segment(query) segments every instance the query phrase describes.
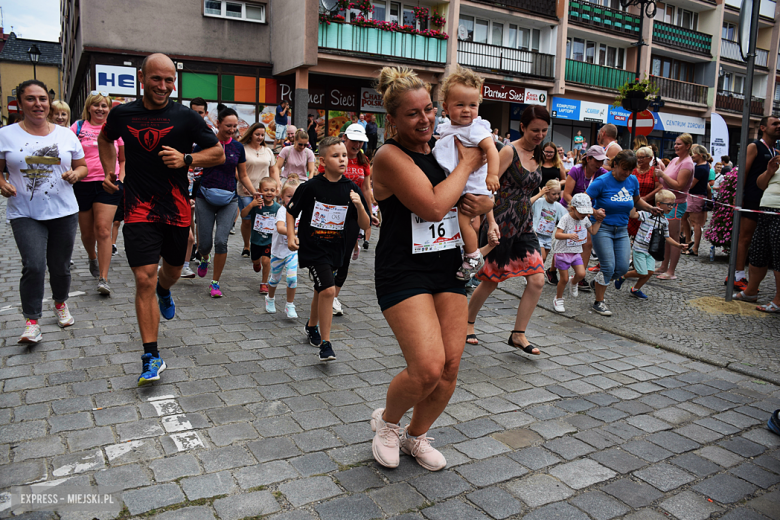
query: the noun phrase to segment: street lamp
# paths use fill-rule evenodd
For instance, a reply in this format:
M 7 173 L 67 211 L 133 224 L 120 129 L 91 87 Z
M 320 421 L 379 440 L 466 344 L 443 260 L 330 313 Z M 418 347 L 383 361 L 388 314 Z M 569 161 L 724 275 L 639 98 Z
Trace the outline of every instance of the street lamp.
M 655 16 L 657 8 L 655 0 L 620 0 L 620 5 L 625 9 L 631 6 L 638 6 L 639 10 L 639 18 L 640 22 L 637 42 L 633 44 L 637 49 L 635 83 L 639 83 L 641 80 L 640 76 L 641 72 L 641 55 L 642 47 L 646 45 L 643 36 L 643 31 L 644 17 L 646 16 L 652 20 Z M 630 146 L 633 146 L 636 133 L 636 126 L 637 112 L 632 112 L 632 125 Z
M 35 43 L 27 50 L 29 58 L 33 65 L 34 73 L 34 79 L 38 79 L 37 78 L 36 66 L 38 62 L 41 55 L 41 51 Z

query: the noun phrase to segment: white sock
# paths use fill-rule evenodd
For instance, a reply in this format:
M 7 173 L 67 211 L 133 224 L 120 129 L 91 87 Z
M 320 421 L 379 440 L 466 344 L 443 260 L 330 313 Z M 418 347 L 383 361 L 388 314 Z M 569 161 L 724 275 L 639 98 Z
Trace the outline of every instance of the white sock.
M 737 281 L 742 280 L 746 278 L 745 271 L 743 270 L 741 271 L 736 271 L 735 274 L 735 280 Z
M 266 301 L 274 301 L 275 299 L 275 297 L 269 297 L 267 294 L 265 297 Z

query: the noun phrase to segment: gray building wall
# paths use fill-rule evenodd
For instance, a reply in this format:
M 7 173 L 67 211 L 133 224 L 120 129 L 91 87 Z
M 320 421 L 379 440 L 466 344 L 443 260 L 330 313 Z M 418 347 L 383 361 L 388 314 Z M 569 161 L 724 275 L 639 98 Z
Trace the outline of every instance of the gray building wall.
M 319 0 L 273 0 L 271 4 L 270 15 L 272 21 L 271 28 L 271 50 L 273 54 L 273 75 L 279 75 L 287 73 L 297 68 L 317 65 L 318 48 L 317 43 L 319 19 Z

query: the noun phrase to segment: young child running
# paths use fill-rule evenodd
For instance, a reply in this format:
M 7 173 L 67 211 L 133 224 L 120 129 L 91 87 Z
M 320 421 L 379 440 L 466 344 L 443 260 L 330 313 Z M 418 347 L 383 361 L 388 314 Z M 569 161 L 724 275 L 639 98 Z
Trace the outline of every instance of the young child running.
M 276 213 L 276 226 L 273 232 L 271 251 L 271 273 L 269 281 L 269 292 L 265 299 L 266 312 L 275 314 L 275 293 L 283 272 L 286 268 L 287 300 L 285 311 L 287 318 L 294 319 L 298 317 L 294 303 L 294 299 L 297 286 L 298 253 L 290 250 L 287 244 L 288 231 L 286 218 L 287 214 L 286 206 L 290 201 L 300 183 L 297 177 L 291 177 L 285 182 L 281 192 L 282 205 Z M 293 235 L 297 232 L 299 219 L 296 219 L 295 228 L 290 230 Z
M 582 257 L 582 247 L 587 241 L 587 232 L 594 236 L 602 223 L 598 222 L 592 223 L 587 216 L 593 214 L 592 204 L 589 196 L 583 192 L 573 196 L 568 208 L 568 214 L 563 217 L 558 224 L 555 235 L 556 241 L 553 247 L 553 251 L 557 269 L 559 270 L 560 277 L 557 287 L 556 298 L 552 301 L 556 312 L 565 312 L 563 293 L 568 283 L 572 297 L 578 297 L 578 283 L 585 278 L 586 272 Z M 569 277 L 569 267 L 574 269 L 574 275 Z
M 278 186 L 277 181 L 271 177 L 264 177 L 260 183 L 260 190 L 261 198 L 255 199 L 241 211 L 241 217 L 249 216 L 252 223 L 252 229 L 250 237 L 250 253 L 255 273 L 262 271 L 262 282 L 260 286 L 260 294 L 267 294 L 269 290 L 267 284 L 270 272 L 272 235 L 276 228 L 276 214 L 281 206 L 274 200 Z
M 450 121 L 440 124 L 437 129 L 440 137 L 433 150 L 433 155 L 447 175 L 453 171 L 459 162 L 456 138 L 466 147 L 478 147 L 484 151 L 487 157 L 487 163 L 471 174 L 463 190 L 463 196 L 467 193 L 490 196 L 499 189 L 499 155 L 494 141 L 490 123 L 478 116 L 479 105 L 482 101 L 483 79 L 469 69 L 457 66 L 454 72 L 445 79 L 441 86 L 441 92 L 443 109 L 449 115 Z M 470 222 L 470 218 L 458 212 L 458 219 L 465 252 L 464 261 L 455 276 L 460 280 L 468 280 L 470 276 L 484 265 L 484 260 L 478 248 L 478 237 Z
M 650 212 L 632 210 L 629 218 L 636 218 L 641 222 L 633 244 L 633 263 L 634 269 L 629 271 L 622 277 L 614 281 L 616 289 L 620 289 L 626 278 L 639 278 L 629 293 L 640 300 L 647 300 L 648 297 L 641 289 L 654 273 L 655 267 L 655 260 L 648 252 L 649 243 L 654 228 L 662 228 L 666 242 L 675 247 L 686 250 L 688 245 L 679 243 L 669 236 L 669 222 L 663 215 L 654 218 Z M 675 203 L 675 194 L 668 190 L 661 190 L 655 194 L 655 200 L 657 205 L 668 211 Z
M 556 179 L 550 179 L 538 194 L 531 198 L 533 217 L 533 228 L 540 244 L 543 262 L 545 262 L 552 247 L 552 240 L 557 224 L 566 214 L 566 209 L 558 202 L 561 195 L 560 181 Z M 546 270 L 546 280 L 553 285 L 558 284 L 555 260 L 553 256 L 550 269 Z
M 347 250 L 354 244 L 348 244 L 345 235 L 345 223 L 351 220 L 357 220 L 359 227 L 365 231 L 370 225 L 368 206 L 360 190 L 354 182 L 343 176 L 348 162 L 346 147 L 338 137 L 327 136 L 319 144 L 319 152 L 324 164 L 324 174 L 313 177 L 298 188 L 287 206 L 287 229 L 294 229 L 296 217 L 300 216 L 299 235 L 288 233 L 288 246 L 291 251 L 299 251 L 299 262 L 302 267 L 307 267 L 314 285 L 310 314 L 305 329 L 310 345 L 320 348 L 319 355 L 320 361 L 336 360 L 336 356 L 330 342 L 330 335 L 332 320 L 332 305 L 335 294 L 334 270 L 340 268 Z

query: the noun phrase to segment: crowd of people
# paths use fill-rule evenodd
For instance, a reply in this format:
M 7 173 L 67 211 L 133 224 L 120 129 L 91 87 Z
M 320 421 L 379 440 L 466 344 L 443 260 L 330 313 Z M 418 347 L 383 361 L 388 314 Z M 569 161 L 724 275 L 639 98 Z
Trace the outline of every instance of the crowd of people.
M 208 293 L 216 299 L 225 296 L 219 281 L 226 265 L 231 226 L 240 217 L 244 257 L 251 258 L 267 313 L 276 313 L 276 291 L 286 270 L 285 315 L 295 320 L 298 268 L 306 268 L 314 286 L 304 331 L 322 363 L 337 359 L 331 338 L 332 316 L 344 313 L 338 297 L 351 263 L 368 244 L 369 232 L 383 217 L 375 257 L 374 280 L 378 304 L 402 351 L 407 366 L 390 381 L 384 406 L 370 414 L 373 454 L 382 466 L 397 467 L 401 450 L 433 472 L 447 465 L 444 456 L 431 445 L 428 431 L 453 396 L 465 343 L 479 344 L 474 327 L 484 303 L 501 282 L 523 276 L 526 282 L 507 344 L 532 357 L 542 352 L 525 334 L 546 282 L 556 284 L 555 311 L 564 312 L 564 293 L 594 292 L 593 312 L 610 317 L 604 294 L 611 283 L 619 290 L 627 279 L 637 279 L 630 295 L 645 300 L 644 285 L 654 273 L 659 280 L 673 280 L 681 251 L 697 254 L 706 217 L 703 200 L 710 197 L 720 172 L 710 172 L 708 152 L 683 133 L 674 142 L 676 157 L 664 166 L 647 142 L 637 142 L 635 151 L 619 147 L 616 127 L 605 124 L 592 147 L 578 134 L 572 155 L 546 139 L 551 120 L 544 106 L 528 106 L 520 117 L 520 138 L 511 142 L 479 116 L 483 80 L 470 70 L 457 66 L 443 82 L 440 100 L 449 117 L 438 122 L 429 84 L 407 67 L 384 67 L 375 83 L 384 105 L 389 136 L 373 155 L 372 131 L 359 120 L 346 124 L 339 137 L 328 136 L 311 145 L 317 129 L 311 118 L 307 129 L 289 129 L 286 102 L 277 108 L 276 141 L 292 141 L 277 154 L 266 144 L 265 127 L 258 122 L 237 137 L 238 116 L 234 110 L 222 106 L 213 129 L 205 121 L 206 102 L 197 98 L 189 106 L 169 101 L 177 73 L 169 57 L 154 53 L 145 59 L 139 75 L 146 88 L 141 99 L 111 109 L 110 99 L 96 91 L 87 98 L 82 117 L 71 126 L 68 105 L 51 102 L 46 85 L 34 79 L 16 89 L 23 121 L 0 130 L 0 165 L 9 172 L 0 179 L 0 194 L 9 199 L 7 213 L 23 264 L 20 290 L 25 326 L 20 342 L 39 343 L 45 273 L 48 268 L 57 321 L 62 328 L 75 323 L 67 308 L 71 258 L 78 227 L 99 294 L 111 295 L 108 279 L 116 222 L 123 221 L 124 252 L 135 277 L 135 306 L 143 347 L 139 386 L 159 380 L 166 366 L 157 344 L 160 317 L 173 320 L 177 311 L 171 288 L 181 278 L 194 278 L 189 262 L 198 260 L 197 275 L 203 279 L 212 270 Z M 780 311 L 780 159 L 772 145 L 780 136 L 780 119 L 771 117 L 761 120 L 763 139 L 748 148 L 748 184 L 746 206 L 759 210 L 749 246 L 750 282 L 734 298 L 755 302 L 758 285 L 769 267 L 775 271 L 779 294 L 761 310 Z M 585 282 L 592 251 L 598 258 L 594 280 Z M 411 422 L 403 427 L 399 421 L 411 409 Z M 466 282 L 477 286 L 467 299 Z

